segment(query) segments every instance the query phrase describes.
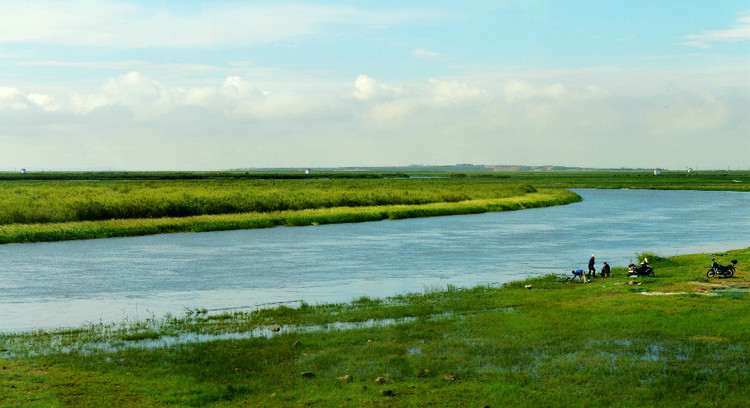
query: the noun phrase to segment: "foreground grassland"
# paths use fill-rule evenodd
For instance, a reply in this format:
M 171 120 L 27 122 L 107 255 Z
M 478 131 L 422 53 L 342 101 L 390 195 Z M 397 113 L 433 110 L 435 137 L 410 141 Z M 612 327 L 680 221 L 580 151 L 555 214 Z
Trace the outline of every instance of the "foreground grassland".
M 529 185 L 500 182 L 501 178 L 477 178 L 467 179 L 446 178 L 442 179 L 268 180 L 196 180 L 126 181 L 0 181 L 0 243 L 31 242 L 141 235 L 172 232 L 187 232 L 367 221 L 425 216 L 461 214 L 508 210 L 566 204 L 581 200 L 576 194 L 560 189 L 537 189 Z
M 142 407 L 206 406 L 215 407 L 255 406 L 272 407 L 529 407 L 552 406 L 579 407 L 606 406 L 629 407 L 745 407 L 750 399 L 750 321 L 748 303 L 750 248 L 720 254 L 702 254 L 665 258 L 646 253 L 657 273 L 656 278 L 628 279 L 623 268 L 614 268 L 612 278 L 599 278 L 588 284 L 568 281 L 552 275 L 494 287 L 459 289 L 451 287 L 381 300 L 362 297 L 350 303 L 261 310 L 218 315 L 195 314 L 107 326 L 99 324 L 76 330 L 0 336 L 0 406 L 49 407 L 103 406 Z M 713 255 L 723 262 L 738 258 L 738 271 L 734 278 L 707 280 L 704 274 Z M 214 334 L 244 332 L 241 337 L 198 341 L 193 336 L 184 344 L 169 343 L 170 335 L 193 333 Z

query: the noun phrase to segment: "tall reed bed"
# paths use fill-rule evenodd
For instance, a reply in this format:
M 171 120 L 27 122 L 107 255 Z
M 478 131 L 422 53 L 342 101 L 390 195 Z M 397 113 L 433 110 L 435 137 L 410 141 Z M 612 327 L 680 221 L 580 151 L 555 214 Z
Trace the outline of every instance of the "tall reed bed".
M 538 191 L 501 198 L 484 198 L 454 202 L 439 202 L 420 204 L 407 204 L 363 206 L 346 206 L 291 210 L 175 217 L 119 219 L 26 224 L 18 223 L 0 225 L 0 243 L 37 242 L 130 236 L 164 233 L 216 231 L 221 230 L 266 228 L 278 226 L 296 226 L 371 221 L 445 215 L 465 214 L 522 209 L 565 204 L 581 200 L 580 196 L 567 190 L 542 189 Z M 507 194 L 509 190 L 501 190 Z
M 475 199 L 495 199 L 521 195 L 535 191 L 532 186 L 517 184 L 505 185 L 489 180 L 424 179 L 361 179 L 357 180 L 205 180 L 181 181 L 177 180 L 155 181 L 0 181 L 0 224 L 24 224 L 121 219 L 175 217 L 253 212 L 263 213 L 291 210 L 388 205 L 399 204 L 413 205 L 443 202 L 456 202 Z

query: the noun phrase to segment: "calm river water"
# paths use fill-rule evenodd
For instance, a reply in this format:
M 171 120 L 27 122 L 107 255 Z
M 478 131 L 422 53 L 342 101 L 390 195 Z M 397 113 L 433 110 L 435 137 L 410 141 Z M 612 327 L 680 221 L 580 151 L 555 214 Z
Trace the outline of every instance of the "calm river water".
M 126 238 L 32 244 L 0 245 L 0 331 L 76 326 L 89 322 L 107 322 L 183 313 L 186 307 L 213 309 L 251 307 L 270 303 L 303 300 L 311 304 L 352 300 L 361 296 L 381 297 L 452 285 L 470 287 L 479 284 L 495 284 L 549 273 L 566 274 L 572 269 L 584 269 L 591 254 L 596 254 L 598 270 L 604 260 L 615 268 L 636 260 L 635 253 L 650 251 L 666 256 L 750 247 L 750 193 L 721 192 L 575 189 L 585 201 L 565 206 L 511 212 L 347 224 L 218 232 L 173 234 Z

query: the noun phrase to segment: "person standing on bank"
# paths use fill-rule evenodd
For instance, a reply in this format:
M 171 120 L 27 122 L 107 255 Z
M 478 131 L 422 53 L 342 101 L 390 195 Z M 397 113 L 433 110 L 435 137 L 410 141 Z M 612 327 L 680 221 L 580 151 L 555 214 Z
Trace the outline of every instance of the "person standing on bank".
M 592 255 L 588 263 L 588 275 L 595 278 L 596 277 L 595 272 L 596 274 L 596 270 L 594 266 L 595 264 L 595 257 L 592 253 Z

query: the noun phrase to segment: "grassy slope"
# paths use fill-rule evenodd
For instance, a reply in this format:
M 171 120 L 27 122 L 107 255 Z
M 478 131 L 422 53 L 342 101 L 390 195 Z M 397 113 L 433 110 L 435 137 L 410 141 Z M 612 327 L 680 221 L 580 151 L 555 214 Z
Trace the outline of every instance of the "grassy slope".
M 592 283 L 567 282 L 553 276 L 512 283 L 500 288 L 449 289 L 382 300 L 363 298 L 349 304 L 263 310 L 252 313 L 198 318 L 200 331 L 241 322 L 249 327 L 281 326 L 281 331 L 270 338 L 216 341 L 152 350 L 131 349 L 88 355 L 72 353 L 0 361 L 0 406 L 272 406 L 371 407 L 592 406 L 744 406 L 750 398 L 750 317 L 747 313 L 749 279 L 742 266 L 750 264 L 750 247 L 720 259 L 738 259 L 740 267 L 735 279 L 704 279 L 711 254 L 689 255 L 666 259 L 650 255 L 658 277 L 642 279 L 633 286 L 620 267 L 614 269 L 612 278 L 597 279 Z M 306 333 L 293 332 L 293 326 L 412 316 L 414 320 L 387 327 Z M 685 292 L 681 294 L 646 296 L 641 293 Z M 376 377 L 385 377 L 387 384 L 375 383 Z M 303 372 L 313 373 L 312 379 L 301 376 Z M 352 381 L 338 379 L 350 374 Z

